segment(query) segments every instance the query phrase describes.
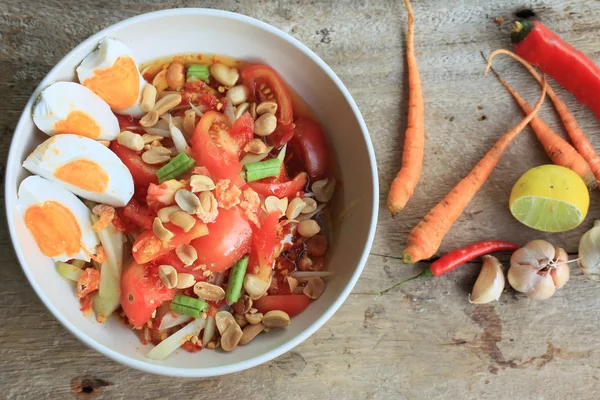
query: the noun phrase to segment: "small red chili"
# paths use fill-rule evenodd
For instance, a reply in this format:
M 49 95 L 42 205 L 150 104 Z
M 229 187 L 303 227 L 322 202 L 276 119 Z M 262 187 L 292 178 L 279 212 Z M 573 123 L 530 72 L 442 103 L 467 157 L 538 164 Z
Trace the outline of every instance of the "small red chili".
M 419 274 L 402 281 L 383 291 L 377 294 L 378 297 L 392 290 L 401 285 L 418 278 L 427 277 L 436 277 L 444 274 L 476 258 L 490 253 L 502 251 L 516 251 L 520 246 L 510 242 L 494 240 L 492 241 L 484 241 L 475 243 L 460 249 L 455 250 L 448 253 L 432 263 L 429 267 Z
M 432 263 L 430 269 L 433 276 L 440 276 L 454 269 L 463 264 L 476 258 L 490 253 L 502 251 L 516 251 L 520 246 L 511 242 L 499 241 L 484 241 L 482 242 L 475 243 L 463 248 L 452 251 Z

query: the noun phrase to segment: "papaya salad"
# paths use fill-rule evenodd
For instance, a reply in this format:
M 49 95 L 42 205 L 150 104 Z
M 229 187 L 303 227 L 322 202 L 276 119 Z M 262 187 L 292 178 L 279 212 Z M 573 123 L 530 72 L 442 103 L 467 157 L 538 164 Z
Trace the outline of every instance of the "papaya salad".
M 155 344 L 146 357 L 161 360 L 179 348 L 194 352 L 208 348 L 230 351 L 253 340 L 260 333 L 289 326 L 291 318 L 302 312 L 325 291 L 325 281 L 332 273 L 325 271 L 325 258 L 329 245 L 328 205 L 337 186 L 332 171 L 332 158 L 323 129 L 297 98 L 293 96 L 278 73 L 267 65 L 253 65 L 216 56 L 181 55 L 139 66 L 125 43 L 107 38 L 76 67 L 77 82 L 55 82 L 43 90 L 33 109 L 33 121 L 49 138 L 39 145 L 22 164 L 32 175 L 23 180 L 18 191 L 18 206 L 26 225 L 42 253 L 54 260 L 57 272 L 74 285 L 72 294 L 79 299 L 81 310 L 102 322 L 112 315 L 130 326 L 145 344 Z

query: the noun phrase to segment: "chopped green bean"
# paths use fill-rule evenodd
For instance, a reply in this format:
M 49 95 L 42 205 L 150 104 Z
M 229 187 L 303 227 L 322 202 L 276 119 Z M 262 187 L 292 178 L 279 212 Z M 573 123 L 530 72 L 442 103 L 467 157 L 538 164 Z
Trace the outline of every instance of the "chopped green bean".
M 241 294 L 242 286 L 245 274 L 247 269 L 249 257 L 246 256 L 238 261 L 231 271 L 229 277 L 227 289 L 226 294 L 226 299 L 231 302 L 237 302 Z
M 191 80 L 195 79 L 203 81 L 207 80 L 209 76 L 209 68 L 207 65 L 197 64 L 193 64 L 188 66 L 187 75 L 187 80 Z M 194 79 L 189 79 L 192 78 Z
M 200 299 L 194 298 L 187 296 L 177 294 L 170 305 L 170 309 L 176 312 L 188 315 L 198 319 L 199 315 L 208 308 L 208 304 Z
M 265 161 L 248 164 L 244 166 L 246 173 L 246 180 L 250 182 L 258 180 L 269 177 L 277 176 L 280 174 L 282 162 L 277 158 L 276 158 Z
M 175 179 L 189 170 L 195 165 L 195 160 L 184 153 L 180 153 L 166 164 L 158 170 L 156 174 L 159 180 L 159 183 L 172 179 Z

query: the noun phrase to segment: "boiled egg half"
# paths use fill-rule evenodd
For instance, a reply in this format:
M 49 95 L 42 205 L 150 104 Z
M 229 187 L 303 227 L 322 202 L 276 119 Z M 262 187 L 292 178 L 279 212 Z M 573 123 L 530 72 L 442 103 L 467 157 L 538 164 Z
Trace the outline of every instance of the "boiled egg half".
M 85 199 L 117 207 L 125 206 L 133 196 L 134 188 L 132 176 L 129 170 L 117 156 L 109 149 L 97 141 L 81 136 L 69 134 L 64 134 L 51 137 L 37 147 L 28 157 L 22 166 L 33 173 L 60 184 L 69 191 Z
M 43 254 L 50 257 L 55 261 L 67 261 L 73 259 L 89 261 L 91 255 L 96 254 L 96 247 L 99 243 L 97 236 L 92 229 L 91 212 L 77 197 L 58 184 L 37 176 L 30 176 L 19 185 L 17 207 L 23 216 L 26 225 Z
M 37 127 L 45 133 L 51 136 L 56 134 L 71 133 L 99 140 L 106 140 L 111 141 L 117 138 L 120 132 L 118 120 L 107 103 L 91 90 L 84 86 L 73 82 L 57 82 L 44 89 L 33 109 L 33 119 Z
M 146 83 L 139 71 L 130 49 L 123 43 L 114 39 L 106 39 L 100 43 L 98 48 L 85 58 L 76 70 L 80 83 L 94 92 L 109 104 L 112 110 L 120 114 L 130 115 L 138 118 L 146 114 L 140 109 L 141 94 Z

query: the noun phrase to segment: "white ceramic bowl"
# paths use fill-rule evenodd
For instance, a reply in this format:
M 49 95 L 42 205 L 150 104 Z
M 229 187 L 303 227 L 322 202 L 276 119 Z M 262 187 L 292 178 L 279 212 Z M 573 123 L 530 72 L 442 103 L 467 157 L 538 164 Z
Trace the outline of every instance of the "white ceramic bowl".
M 378 208 L 378 183 L 375 158 L 365 123 L 353 99 L 336 74 L 314 53 L 298 41 L 272 26 L 240 14 L 206 9 L 173 9 L 145 14 L 116 24 L 90 37 L 65 56 L 50 72 L 32 95 L 18 123 L 10 150 L 6 175 L 6 203 L 9 229 L 19 261 L 32 286 L 46 306 L 63 325 L 85 344 L 117 362 L 148 372 L 181 377 L 208 377 L 240 371 L 270 360 L 293 348 L 307 338 L 326 322 L 340 306 L 353 288 L 366 262 L 375 232 Z M 199 52 L 221 54 L 244 60 L 267 63 L 280 73 L 285 80 L 314 110 L 325 128 L 337 160 L 342 185 L 338 192 L 341 207 L 359 198 L 355 211 L 334 231 L 336 242 L 329 251 L 328 269 L 338 274 L 328 283 L 325 293 L 303 313 L 295 318 L 287 329 L 274 331 L 257 337 L 250 345 L 238 347 L 234 352 L 207 351 L 192 354 L 179 350 L 164 361 L 152 361 L 144 357 L 146 350 L 127 327 L 114 318 L 102 324 L 81 314 L 71 286 L 56 273 L 52 262 L 39 251 L 16 208 L 18 184 L 29 174 L 21 167 L 22 161 L 46 136 L 36 129 L 31 118 L 32 106 L 41 89 L 56 81 L 75 80 L 74 69 L 106 36 L 121 40 L 130 47 L 139 62 L 180 53 Z

